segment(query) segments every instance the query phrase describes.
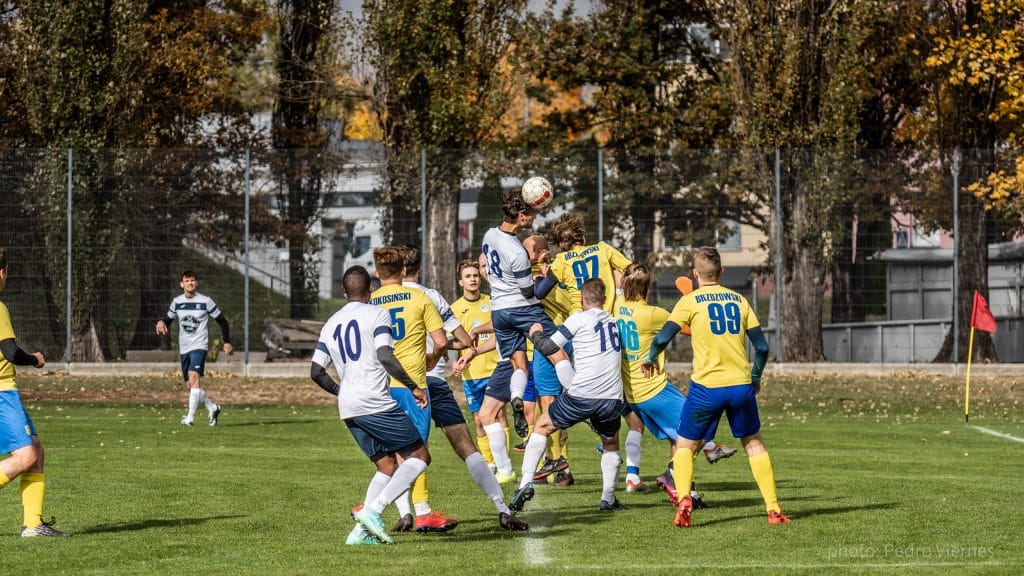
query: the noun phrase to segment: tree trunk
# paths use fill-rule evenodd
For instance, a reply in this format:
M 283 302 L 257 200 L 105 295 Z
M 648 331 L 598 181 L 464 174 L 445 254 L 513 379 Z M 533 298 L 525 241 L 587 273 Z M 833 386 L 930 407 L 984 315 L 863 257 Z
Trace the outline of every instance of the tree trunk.
M 458 217 L 461 188 L 463 153 L 458 150 L 446 151 L 433 161 L 428 173 L 427 242 L 422 249 L 422 279 L 426 285 L 438 290 L 450 303 L 457 297 Z
M 624 180 L 631 189 L 630 217 L 632 222 L 632 260 L 639 262 L 647 262 L 654 252 L 653 237 L 656 221 L 653 203 L 655 192 L 653 179 L 655 166 L 655 160 L 653 154 L 647 150 L 639 152 L 635 159 L 628 149 L 621 154 L 625 161 L 622 167 Z M 591 235 L 596 236 L 596 231 Z
M 825 360 L 822 349 L 822 308 L 827 265 L 822 259 L 817 244 L 809 241 L 810 237 L 820 237 L 820 215 L 813 211 L 805 191 L 794 190 L 792 197 L 792 209 L 789 215 L 789 221 L 782 224 L 789 231 L 783 234 L 786 259 L 783 268 L 783 293 L 781 305 L 781 334 L 783 359 L 788 362 L 817 362 Z
M 91 318 L 85 321 L 83 325 L 75 327 L 72 332 L 72 362 L 104 362 L 105 360 L 96 329 L 95 323 Z

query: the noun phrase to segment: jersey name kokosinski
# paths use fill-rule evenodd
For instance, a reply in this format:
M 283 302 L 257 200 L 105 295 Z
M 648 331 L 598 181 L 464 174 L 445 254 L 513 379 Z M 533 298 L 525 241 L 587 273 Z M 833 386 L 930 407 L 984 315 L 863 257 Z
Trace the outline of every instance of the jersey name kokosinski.
M 182 294 L 177 296 L 172 300 L 168 310 L 168 317 L 177 317 L 179 325 L 179 353 L 184 354 L 196 350 L 208 350 L 208 326 L 209 317 L 215 319 L 221 315 L 221 311 L 211 298 L 197 291 L 191 299 Z
M 491 307 L 493 311 L 539 304 L 536 298 L 524 298 L 520 289 L 532 286 L 531 266 L 528 254 L 514 234 L 493 227 L 485 233 L 482 243 L 482 250 L 486 261 L 487 279 L 491 287 Z
M 571 314 L 562 326 L 558 327 L 552 338 L 555 343 L 563 347 L 570 339 L 573 344 L 573 354 L 576 371 L 571 385 L 566 393 L 579 398 L 596 399 L 614 399 L 621 400 L 623 396 L 623 388 L 620 370 L 621 366 L 621 345 L 615 319 L 602 309 L 589 309 Z
M 376 349 L 383 346 L 392 347 L 391 318 L 388 312 L 376 306 L 358 302 L 350 302 L 329 318 L 322 328 L 313 358 L 313 362 L 327 368 L 333 363 L 339 375 L 338 409 L 340 417 L 344 419 L 378 413 L 397 405 L 389 393 L 389 375 L 377 358 Z
M 415 282 L 407 281 L 409 282 L 403 282 L 403 286 L 417 288 L 424 292 L 434 304 L 444 324 L 444 329 L 446 333 L 451 333 L 461 325 L 458 318 L 454 315 L 450 306 L 444 298 L 437 290 L 423 286 Z M 444 380 L 446 377 L 446 371 L 447 357 L 441 357 L 433 368 L 427 372 L 427 376 L 434 377 Z M 428 335 L 426 339 L 426 350 L 428 354 L 432 353 L 434 349 L 433 341 Z

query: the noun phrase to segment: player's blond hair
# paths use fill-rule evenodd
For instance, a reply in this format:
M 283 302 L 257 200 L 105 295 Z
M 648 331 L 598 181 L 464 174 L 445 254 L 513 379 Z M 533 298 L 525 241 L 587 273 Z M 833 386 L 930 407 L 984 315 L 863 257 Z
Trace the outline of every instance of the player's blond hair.
M 709 246 L 705 246 L 698 249 L 694 255 L 694 268 L 698 273 L 702 280 L 710 282 L 717 282 L 722 273 L 721 257 L 717 249 Z
M 404 267 L 404 252 L 401 248 L 394 246 L 387 246 L 373 249 L 373 257 L 378 276 L 382 279 L 392 279 L 401 277 Z
M 652 280 L 649 270 L 643 263 L 634 262 L 627 266 L 624 272 L 622 280 L 622 290 L 626 301 L 646 301 L 647 295 L 651 286 Z
M 457 268 L 458 272 L 458 276 L 461 280 L 461 275 L 464 270 L 468 268 L 474 268 L 479 272 L 480 268 L 480 264 L 477 260 L 469 259 L 464 259 L 459 262 Z
M 603 306 L 606 298 L 606 291 L 604 282 L 599 278 L 591 278 L 583 283 L 581 287 L 581 298 L 583 304 L 591 306 Z

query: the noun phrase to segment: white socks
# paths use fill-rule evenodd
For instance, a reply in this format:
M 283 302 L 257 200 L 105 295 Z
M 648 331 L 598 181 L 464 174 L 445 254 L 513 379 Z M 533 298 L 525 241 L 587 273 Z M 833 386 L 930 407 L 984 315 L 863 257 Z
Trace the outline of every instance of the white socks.
M 408 458 L 399 466 L 385 487 L 371 502 L 365 504 L 377 514 L 383 512 L 387 505 L 394 501 L 404 492 L 408 490 L 417 477 L 427 469 L 427 462 L 417 458 Z
M 611 503 L 615 503 L 615 495 L 614 495 L 617 479 L 617 475 L 621 462 L 621 458 L 618 451 L 605 451 L 601 458 L 602 480 L 602 500 Z
M 547 437 L 534 432 L 530 436 L 525 451 L 522 466 L 522 476 L 520 488 L 532 483 L 539 463 L 547 448 Z
M 513 475 L 512 462 L 508 453 L 507 440 L 504 429 L 500 422 L 495 422 L 484 426 L 484 430 L 487 435 L 496 467 L 499 473 L 508 476 Z
M 642 432 L 631 430 L 627 434 L 627 438 L 625 443 L 626 455 L 627 474 L 626 479 L 635 483 L 640 482 L 639 472 L 642 450 L 641 446 Z
M 559 382 L 563 389 L 568 389 L 571 385 L 575 375 L 574 369 L 570 361 L 566 360 L 562 360 L 555 365 L 555 369 Z
M 490 470 L 485 460 L 479 452 L 475 452 L 465 459 L 466 467 L 477 484 L 491 500 L 499 513 L 509 513 L 510 511 L 504 501 L 502 489 L 495 476 Z
M 187 421 L 194 421 L 195 414 L 201 401 L 203 393 L 201 388 L 191 388 L 189 392 Z
M 510 380 L 511 397 L 522 399 L 525 393 L 525 390 L 528 383 L 528 375 L 525 371 L 516 369 L 513 373 Z
M 410 501 L 411 493 L 411 489 L 408 489 L 400 495 L 394 502 L 400 518 L 408 514 L 412 514 L 412 506 Z
M 212 413 L 218 405 L 209 398 L 206 393 L 204 388 L 199 388 L 201 395 L 200 400 L 204 405 L 207 410 Z
M 391 479 L 391 477 L 379 471 L 377 471 L 371 480 L 367 488 L 364 500 L 364 506 L 368 503 L 373 501 L 380 493 Z

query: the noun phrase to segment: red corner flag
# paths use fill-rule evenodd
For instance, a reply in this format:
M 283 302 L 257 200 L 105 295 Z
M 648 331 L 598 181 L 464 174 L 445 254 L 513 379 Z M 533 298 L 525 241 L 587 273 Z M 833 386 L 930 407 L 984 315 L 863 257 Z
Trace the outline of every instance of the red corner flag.
M 996 321 L 984 297 L 978 291 L 974 291 L 974 297 L 971 324 L 972 327 L 991 333 L 995 333 L 997 326 Z

